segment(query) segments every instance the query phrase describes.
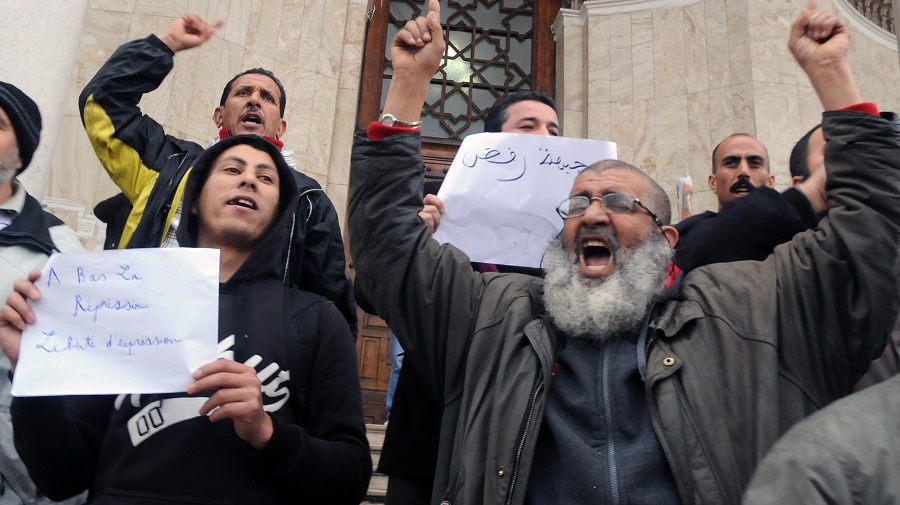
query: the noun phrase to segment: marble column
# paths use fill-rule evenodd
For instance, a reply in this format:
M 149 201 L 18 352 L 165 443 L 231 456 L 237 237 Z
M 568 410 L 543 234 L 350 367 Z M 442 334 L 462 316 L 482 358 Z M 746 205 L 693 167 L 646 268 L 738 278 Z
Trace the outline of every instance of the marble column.
M 893 12 L 894 28 L 897 33 L 896 33 L 898 41 L 898 54 L 900 54 L 900 0 L 894 0 L 893 5 Z
M 0 62 L 0 74 L 3 80 L 14 84 L 34 99 L 41 111 L 43 126 L 40 144 L 29 168 L 21 178 L 28 191 L 39 199 L 43 197 L 49 180 L 52 157 L 58 140 L 66 95 L 70 88 L 80 40 L 84 15 L 88 0 L 31 0 L 27 2 L 12 0 L 0 0 L 0 10 L 4 17 L 4 29 L 0 31 L 0 47 L 4 48 L 4 55 Z
M 586 94 L 584 64 L 584 30 L 585 18 L 579 11 L 570 9 L 561 9 L 553 26 L 556 44 L 556 101 L 563 134 L 570 137 L 583 137 L 587 134 L 584 129 L 585 121 L 584 98 Z

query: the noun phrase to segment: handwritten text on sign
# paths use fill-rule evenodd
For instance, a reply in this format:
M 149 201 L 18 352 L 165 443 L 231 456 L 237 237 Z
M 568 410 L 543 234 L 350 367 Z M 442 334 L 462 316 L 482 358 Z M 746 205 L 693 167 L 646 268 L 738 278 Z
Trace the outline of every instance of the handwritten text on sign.
M 41 293 L 41 299 L 30 303 L 38 320 L 24 331 L 12 391 L 15 396 L 180 392 L 191 382 L 191 373 L 198 367 L 215 359 L 218 334 L 218 249 L 142 249 L 60 254 L 51 257 L 36 284 Z
M 568 196 L 575 178 L 583 169 L 598 161 L 617 158 L 616 146 L 612 142 L 593 140 L 508 133 L 486 133 L 468 136 L 463 142 L 437 195 L 444 201 L 446 211 L 434 236 L 440 243 L 451 243 L 466 252 L 472 261 L 519 266 L 538 267 L 547 241 L 560 232 L 563 222 L 555 210 L 558 204 Z

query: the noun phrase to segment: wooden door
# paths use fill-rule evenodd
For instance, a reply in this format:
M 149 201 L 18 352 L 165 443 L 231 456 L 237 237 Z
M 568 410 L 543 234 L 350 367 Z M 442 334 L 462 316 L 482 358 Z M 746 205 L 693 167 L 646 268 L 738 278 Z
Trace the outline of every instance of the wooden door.
M 359 332 L 357 340 L 357 353 L 362 394 L 363 412 L 366 424 L 383 424 L 386 420 L 386 408 L 385 404 L 388 381 L 390 374 L 389 347 L 389 335 L 390 331 L 385 321 L 377 316 L 371 315 L 358 308 Z

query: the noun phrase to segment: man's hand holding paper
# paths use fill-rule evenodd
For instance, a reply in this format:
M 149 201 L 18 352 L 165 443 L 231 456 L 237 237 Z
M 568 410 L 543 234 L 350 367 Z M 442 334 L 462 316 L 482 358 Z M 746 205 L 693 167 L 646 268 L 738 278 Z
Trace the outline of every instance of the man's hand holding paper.
M 0 312 L 0 345 L 16 367 L 12 392 L 16 396 L 180 392 L 193 381 L 191 374 L 195 369 L 216 359 L 218 307 L 218 251 L 210 249 L 137 249 L 129 250 L 53 255 L 41 273 L 16 282 L 15 289 Z

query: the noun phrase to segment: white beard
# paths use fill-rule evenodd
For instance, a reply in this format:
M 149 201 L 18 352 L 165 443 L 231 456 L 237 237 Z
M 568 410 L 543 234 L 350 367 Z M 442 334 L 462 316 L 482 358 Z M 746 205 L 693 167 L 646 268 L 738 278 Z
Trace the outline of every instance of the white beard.
M 18 147 L 14 147 L 8 154 L 0 159 L 0 184 L 4 183 L 13 179 L 16 174 L 17 170 L 21 167 L 22 163 L 20 159 Z
M 548 244 L 543 261 L 546 273 L 544 283 L 544 304 L 549 315 L 557 327 L 570 336 L 591 340 L 604 340 L 615 334 L 635 329 L 640 323 L 651 301 L 662 289 L 667 276 L 667 267 L 675 252 L 661 234 L 652 233 L 649 238 L 624 255 L 620 248 L 614 253 L 615 273 L 606 279 L 587 279 L 581 276 L 576 265 L 565 249 L 561 239 L 554 239 Z

